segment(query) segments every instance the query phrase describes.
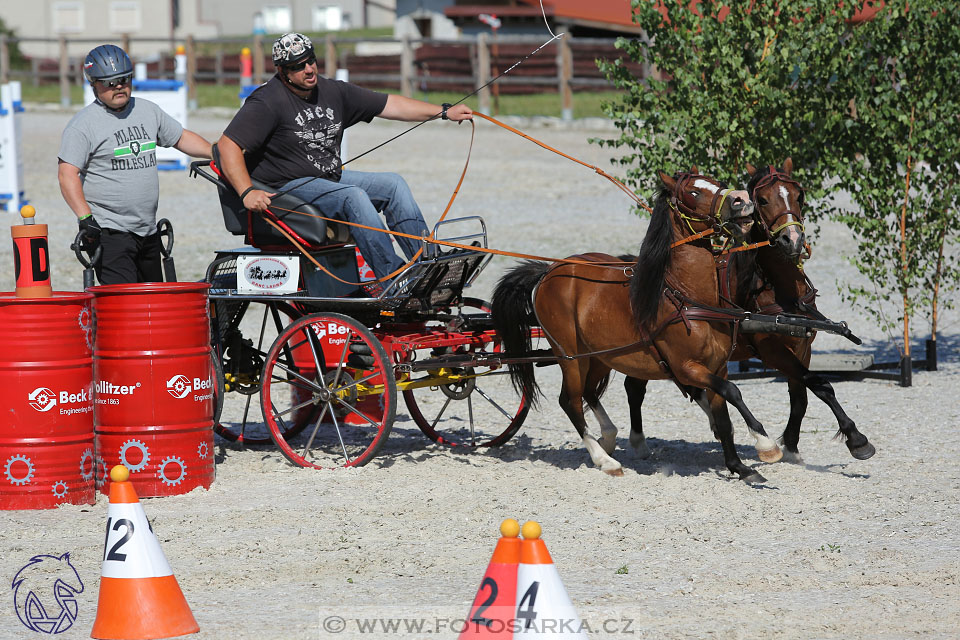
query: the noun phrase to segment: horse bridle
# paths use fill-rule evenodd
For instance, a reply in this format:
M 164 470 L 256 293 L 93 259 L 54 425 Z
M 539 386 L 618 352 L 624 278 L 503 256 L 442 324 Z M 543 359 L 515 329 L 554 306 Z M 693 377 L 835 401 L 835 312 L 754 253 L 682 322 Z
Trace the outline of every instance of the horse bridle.
M 802 213 L 798 210 L 787 209 L 778 215 L 769 226 L 760 215 L 756 215 L 756 221 L 771 242 L 785 229 L 791 226 L 798 226 L 801 233 L 805 232 Z M 769 173 L 758 181 L 751 191 L 750 198 L 756 203 L 756 190 L 780 182 L 794 185 L 800 193 L 799 200 L 799 208 L 802 209 L 805 198 L 805 192 L 798 182 L 770 165 Z M 778 224 L 782 218 L 788 218 L 786 222 Z M 794 216 L 793 220 L 788 219 L 790 215 Z M 760 204 L 756 205 L 758 212 Z
M 707 176 L 686 172 L 675 174 L 675 185 L 670 197 L 670 206 L 678 215 L 681 221 L 686 224 L 689 231 L 693 235 L 675 244 L 681 244 L 717 233 L 724 233 L 729 236 L 734 236 L 727 226 L 733 224 L 733 219 L 724 220 L 721 216 L 722 207 L 728 195 L 736 189 L 731 188 L 727 189 L 719 188 L 715 194 L 711 203 L 709 214 L 701 214 L 684 203 L 681 197 L 683 189 L 688 182 L 698 178 L 708 179 Z M 709 224 L 709 229 L 702 232 L 695 232 L 691 225 L 693 221 Z

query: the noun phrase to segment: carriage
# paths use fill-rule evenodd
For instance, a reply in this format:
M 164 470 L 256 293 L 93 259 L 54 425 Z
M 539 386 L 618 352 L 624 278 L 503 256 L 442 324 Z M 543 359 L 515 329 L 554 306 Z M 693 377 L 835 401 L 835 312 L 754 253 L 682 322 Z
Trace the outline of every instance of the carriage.
M 287 221 L 250 216 L 217 170 L 216 156 L 213 162 L 193 162 L 189 175 L 206 179 L 217 186 L 227 229 L 247 240 L 243 248 L 217 252 L 204 277 L 210 285 L 211 334 L 218 398 L 215 431 L 225 439 L 248 444 L 276 443 L 284 456 L 297 465 L 318 468 L 360 466 L 372 460 L 391 433 L 401 395 L 411 419 L 430 440 L 450 446 L 470 448 L 502 445 L 516 434 L 528 412 L 528 401 L 515 393 L 502 359 L 500 341 L 491 323 L 489 303 L 464 294 L 489 261 L 486 225 L 477 215 L 439 222 L 432 231 L 433 242 L 424 241 L 420 255 L 383 290 L 373 295 L 360 285 L 356 247 L 350 244 L 349 229 L 333 221 L 322 221 L 323 242 L 305 240 Z M 321 218 L 319 211 L 286 193 L 272 201 L 277 210 Z M 282 279 L 293 285 L 289 291 L 277 295 Z
M 775 461 L 782 454 L 739 398 L 739 391 L 727 382 L 726 359 L 740 360 L 736 339 L 790 382 L 791 418 L 780 440 L 793 459 L 799 459 L 797 444 L 808 389 L 830 406 L 838 420 L 839 434 L 855 458 L 868 459 L 876 451 L 838 404 L 828 381 L 806 369 L 815 332 L 828 331 L 861 343 L 845 323 L 828 320 L 815 309 L 815 290 L 802 270 L 802 189 L 790 176 L 789 158 L 783 172 L 771 166 L 755 175 L 748 187 L 759 203 L 753 216 L 736 216 L 730 200 L 713 179 L 695 173 L 661 177 L 667 187 L 656 203 L 664 208 L 651 254 L 665 267 L 674 248 L 691 242 L 708 256 L 699 284 L 715 283 L 692 299 L 666 280 L 665 288 L 633 287 L 633 280 L 651 277 L 643 256 L 651 233 L 644 240 L 640 258 L 589 253 L 558 260 L 488 249 L 485 221 L 476 215 L 438 222 L 412 261 L 376 292 L 362 284 L 358 267 L 363 258 L 351 243 L 349 228 L 289 194 L 276 195 L 266 216 L 250 214 L 219 171 L 215 145 L 213 161 L 193 162 L 189 173 L 217 186 L 226 229 L 245 238 L 245 247 L 218 252 L 206 271 L 210 304 L 212 371 L 215 389 L 214 429 L 222 438 L 244 444 L 276 444 L 291 463 L 312 468 L 363 466 L 377 454 L 393 428 L 401 394 L 411 421 L 433 442 L 465 449 L 503 445 L 518 432 L 537 394 L 532 367 L 560 363 L 565 377 L 560 400 L 597 466 L 616 476 L 621 465 L 608 456 L 616 446 L 616 429 L 598 402 L 613 367 L 628 375 L 624 383 L 630 405 L 631 445 L 642 457 L 646 449 L 640 413 L 646 379 L 669 377 L 711 415 L 711 428 L 723 445 L 726 467 L 749 483 L 764 479 L 736 456 L 725 406 L 699 397 L 709 389 L 734 405 L 747 420 L 762 460 Z M 555 317 L 550 328 L 534 307 L 546 273 L 567 267 L 601 271 L 571 279 L 600 287 L 582 299 L 598 302 L 599 318 L 639 307 L 625 292 L 645 291 L 653 304 L 667 304 L 667 317 L 658 324 L 633 325 L 637 318 L 621 314 L 615 331 L 594 323 L 609 345 L 561 345 Z M 691 321 L 716 332 L 732 346 L 710 365 L 719 373 L 702 382 L 681 380 L 662 352 L 660 333 L 679 323 L 678 345 L 691 346 Z M 509 271 L 494 291 L 494 304 L 464 294 L 495 253 L 537 259 Z M 599 357 L 620 359 L 587 375 L 593 395 L 581 398 L 601 422 L 601 441 L 584 431 L 582 404 L 570 402 L 567 369 L 595 365 Z M 757 260 L 752 300 L 734 294 L 730 255 L 759 248 L 766 258 Z M 624 358 L 652 354 L 658 370 L 637 376 Z M 174 281 L 171 256 L 173 232 L 161 224 L 165 274 Z M 728 243 L 749 217 L 756 243 L 733 247 Z M 85 268 L 84 287 L 93 283 L 91 261 L 84 260 L 80 234 L 72 248 Z M 299 217 L 314 218 L 311 239 L 303 238 L 294 226 Z M 762 189 L 789 192 L 791 197 L 762 197 Z M 641 203 L 621 182 L 582 162 L 598 172 Z M 546 338 L 550 349 L 534 349 L 533 339 Z M 562 311 L 560 318 L 578 318 L 582 312 Z M 784 230 L 798 228 L 789 241 Z

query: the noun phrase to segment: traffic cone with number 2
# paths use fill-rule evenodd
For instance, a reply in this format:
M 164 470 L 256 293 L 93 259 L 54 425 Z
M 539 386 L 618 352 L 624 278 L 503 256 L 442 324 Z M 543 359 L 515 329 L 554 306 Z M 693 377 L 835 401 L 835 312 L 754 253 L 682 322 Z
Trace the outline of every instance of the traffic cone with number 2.
M 110 472 L 111 481 L 107 525 L 97 611 L 91 637 L 103 640 L 144 640 L 174 637 L 198 632 L 199 628 L 146 517 L 135 490 L 129 479 L 129 471 L 124 465 L 116 465 Z
M 505 519 L 500 526 L 501 537 L 497 544 L 472 606 L 463 631 L 459 636 L 459 640 L 478 638 L 513 638 L 513 632 L 510 622 L 513 616 L 516 599 L 517 571 L 520 555 L 520 524 L 515 519 Z

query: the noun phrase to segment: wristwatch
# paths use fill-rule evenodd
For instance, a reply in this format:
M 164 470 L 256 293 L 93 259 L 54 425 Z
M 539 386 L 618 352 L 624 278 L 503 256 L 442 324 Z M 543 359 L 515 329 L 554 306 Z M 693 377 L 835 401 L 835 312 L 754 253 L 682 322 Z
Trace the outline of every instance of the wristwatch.
M 448 109 L 453 105 L 449 103 L 444 103 L 443 102 L 442 107 L 441 119 L 445 120 L 449 120 L 447 113 Z

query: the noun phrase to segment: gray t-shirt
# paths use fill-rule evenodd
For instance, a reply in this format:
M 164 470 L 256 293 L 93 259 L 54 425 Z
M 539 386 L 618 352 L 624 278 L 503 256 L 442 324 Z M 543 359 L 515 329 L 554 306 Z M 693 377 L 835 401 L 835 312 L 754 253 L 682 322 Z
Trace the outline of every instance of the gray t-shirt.
M 108 109 L 98 102 L 86 106 L 71 119 L 62 135 L 59 159 L 79 168 L 85 198 L 97 222 L 103 227 L 146 236 L 156 232 L 156 215 L 159 193 L 156 146 L 169 147 L 175 145 L 182 135 L 183 127 L 154 103 L 144 99 L 132 97 L 124 110 L 117 112 Z

